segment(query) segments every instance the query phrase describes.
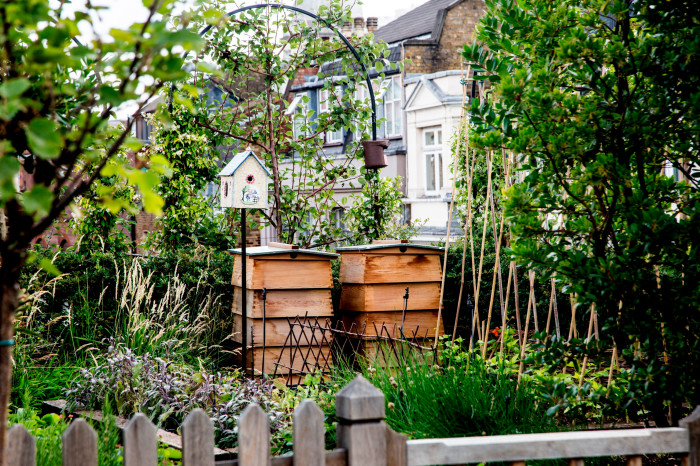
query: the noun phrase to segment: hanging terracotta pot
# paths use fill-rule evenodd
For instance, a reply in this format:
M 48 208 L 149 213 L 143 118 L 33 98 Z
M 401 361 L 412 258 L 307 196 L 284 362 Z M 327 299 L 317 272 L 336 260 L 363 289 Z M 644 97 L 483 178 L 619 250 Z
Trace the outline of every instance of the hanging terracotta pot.
M 382 139 L 378 140 L 362 141 L 364 151 L 365 163 L 365 167 L 375 169 L 386 167 L 387 165 L 386 157 L 384 153 L 384 149 L 388 148 L 390 142 L 386 139 Z

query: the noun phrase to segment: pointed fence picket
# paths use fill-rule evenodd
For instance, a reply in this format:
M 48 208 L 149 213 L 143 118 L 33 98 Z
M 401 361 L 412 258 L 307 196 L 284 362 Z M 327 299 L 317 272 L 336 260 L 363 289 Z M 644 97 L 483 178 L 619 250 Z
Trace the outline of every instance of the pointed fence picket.
M 268 416 L 255 403 L 248 406 L 239 418 L 239 444 L 237 460 L 215 462 L 213 425 L 202 409 L 195 409 L 186 418 L 182 426 L 183 444 L 183 466 L 394 466 L 504 462 L 512 466 L 526 466 L 526 460 L 568 458 L 570 466 L 583 466 L 585 457 L 606 456 L 626 457 L 627 466 L 642 466 L 642 455 L 675 453 L 683 455 L 683 466 L 700 466 L 700 406 L 677 428 L 637 429 L 526 434 L 463 438 L 407 440 L 405 436 L 392 431 L 384 422 L 385 396 L 363 377 L 358 376 L 336 395 L 336 405 L 338 450 L 325 451 L 324 414 L 312 400 L 304 400 L 293 414 L 293 454 L 270 458 L 270 432 Z M 138 414 L 124 427 L 124 466 L 157 466 L 156 428 L 146 416 Z M 98 466 L 96 433 L 84 419 L 75 419 L 63 435 L 63 466 Z M 14 466 L 36 466 L 36 441 L 22 425 L 15 425 L 9 430 L 6 464 Z

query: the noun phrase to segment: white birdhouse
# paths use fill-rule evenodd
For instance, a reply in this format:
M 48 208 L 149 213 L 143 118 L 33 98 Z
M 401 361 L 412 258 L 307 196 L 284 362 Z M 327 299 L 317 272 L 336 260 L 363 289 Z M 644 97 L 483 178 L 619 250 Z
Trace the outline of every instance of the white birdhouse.
M 268 185 L 270 181 L 270 173 L 264 165 L 252 151 L 247 149 L 234 157 L 218 175 L 221 179 L 220 200 L 221 207 L 266 209 L 268 200 Z

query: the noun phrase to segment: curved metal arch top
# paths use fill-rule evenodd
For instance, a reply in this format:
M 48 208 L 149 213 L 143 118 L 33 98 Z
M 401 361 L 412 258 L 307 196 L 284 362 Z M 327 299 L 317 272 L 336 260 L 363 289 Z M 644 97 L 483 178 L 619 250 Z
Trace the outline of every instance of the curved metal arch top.
M 240 13 L 249 10 L 265 8 L 274 8 L 291 10 L 305 15 L 323 24 L 335 33 L 352 53 L 364 73 L 365 79 L 370 96 L 372 109 L 371 121 L 372 123 L 372 139 L 377 140 L 376 113 L 376 103 L 375 96 L 371 81 L 366 67 L 357 51 L 344 35 L 325 19 L 313 13 L 294 6 L 275 3 L 269 3 L 265 4 L 259 4 L 246 6 L 239 8 L 227 13 L 228 18 Z M 215 25 L 208 25 L 199 32 L 201 37 L 212 29 Z M 174 85 L 172 84 L 170 94 L 170 103 L 172 104 Z M 187 56 L 190 52 L 186 52 L 183 58 Z

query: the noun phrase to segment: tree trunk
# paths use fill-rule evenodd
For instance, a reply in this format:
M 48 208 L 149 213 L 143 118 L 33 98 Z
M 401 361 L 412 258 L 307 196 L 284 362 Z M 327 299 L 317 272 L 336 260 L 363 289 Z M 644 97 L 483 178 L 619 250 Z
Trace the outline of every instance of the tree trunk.
M 0 266 L 0 338 L 5 344 L 0 347 L 0 466 L 5 466 L 6 450 L 10 397 L 12 386 L 12 359 L 13 347 L 5 342 L 14 339 L 14 323 L 18 300 L 20 271 L 26 260 L 26 250 L 10 251 L 5 250 L 3 254 Z

